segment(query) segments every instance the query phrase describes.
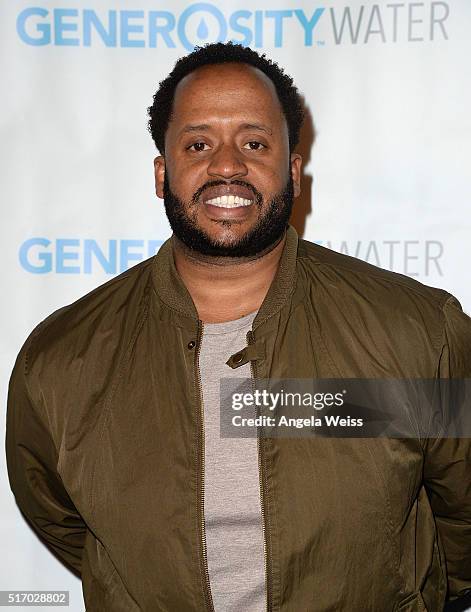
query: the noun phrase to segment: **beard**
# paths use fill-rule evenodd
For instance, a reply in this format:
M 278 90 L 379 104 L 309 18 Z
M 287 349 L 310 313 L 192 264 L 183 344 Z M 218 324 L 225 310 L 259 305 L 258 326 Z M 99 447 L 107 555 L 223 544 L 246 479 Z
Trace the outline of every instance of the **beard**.
M 190 249 L 206 256 L 235 258 L 252 257 L 268 251 L 276 245 L 284 234 L 287 228 L 294 201 L 293 181 L 290 171 L 288 180 L 283 190 L 274 196 L 267 207 L 265 212 L 260 215 L 255 225 L 243 236 L 231 242 L 212 238 L 197 225 L 197 213 L 198 199 L 203 191 L 208 187 L 229 184 L 224 181 L 210 181 L 197 190 L 193 196 L 187 211 L 184 203 L 170 190 L 167 171 L 164 178 L 164 204 L 167 217 L 174 234 L 184 245 Z M 250 189 L 255 196 L 253 205 L 262 210 L 263 198 L 262 194 L 249 183 L 235 179 L 230 184 L 242 185 Z M 227 220 L 217 222 L 227 227 L 239 222 Z

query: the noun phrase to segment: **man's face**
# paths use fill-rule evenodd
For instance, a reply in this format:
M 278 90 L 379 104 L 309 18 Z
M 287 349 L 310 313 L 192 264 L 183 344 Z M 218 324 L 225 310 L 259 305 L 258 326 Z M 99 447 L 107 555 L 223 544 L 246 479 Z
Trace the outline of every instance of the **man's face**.
M 293 197 L 299 194 L 301 158 L 296 154 L 289 154 L 288 128 L 273 83 L 259 70 L 244 64 L 233 64 L 203 66 L 181 80 L 175 92 L 172 119 L 169 124 L 165 141 L 165 158 L 160 156 L 155 160 L 156 188 L 157 195 L 164 198 L 167 215 L 175 235 L 190 248 L 207 255 L 240 257 L 256 255 L 277 242 L 283 234 L 290 215 Z

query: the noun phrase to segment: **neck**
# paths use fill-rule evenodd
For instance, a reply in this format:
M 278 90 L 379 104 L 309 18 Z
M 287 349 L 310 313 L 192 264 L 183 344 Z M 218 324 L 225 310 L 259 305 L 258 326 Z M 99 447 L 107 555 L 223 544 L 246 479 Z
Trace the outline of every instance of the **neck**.
M 254 257 L 244 258 L 211 257 L 200 254 L 190 249 L 173 235 L 173 249 L 175 266 L 191 296 L 201 320 L 208 323 L 224 322 L 240 318 L 259 309 L 276 274 L 287 234 L 283 234 L 279 241 Z

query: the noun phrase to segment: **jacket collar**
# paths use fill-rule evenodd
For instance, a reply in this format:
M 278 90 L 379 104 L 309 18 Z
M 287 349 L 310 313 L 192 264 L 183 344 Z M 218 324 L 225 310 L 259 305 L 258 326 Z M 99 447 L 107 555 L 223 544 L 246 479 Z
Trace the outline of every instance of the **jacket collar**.
M 153 284 L 158 296 L 168 307 L 187 317 L 198 320 L 198 312 L 188 291 L 176 269 L 173 254 L 173 242 L 171 237 L 163 244 L 154 258 L 152 273 Z M 295 288 L 296 272 L 296 263 L 298 243 L 298 236 L 295 229 L 289 224 L 287 231 L 285 243 L 277 272 L 253 323 L 253 329 L 278 312 L 291 296 Z

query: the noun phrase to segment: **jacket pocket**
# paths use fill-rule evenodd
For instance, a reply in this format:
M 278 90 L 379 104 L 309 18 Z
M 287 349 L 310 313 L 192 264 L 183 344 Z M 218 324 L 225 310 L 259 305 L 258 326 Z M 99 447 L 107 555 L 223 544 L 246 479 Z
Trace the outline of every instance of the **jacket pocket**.
M 128 592 L 109 555 L 102 543 L 89 532 L 87 536 L 82 559 L 82 586 L 86 612 L 140 612 L 140 608 Z
M 420 592 L 416 592 L 408 596 L 397 604 L 394 608 L 394 612 L 427 612 L 427 609 L 425 605 L 424 601 Z

